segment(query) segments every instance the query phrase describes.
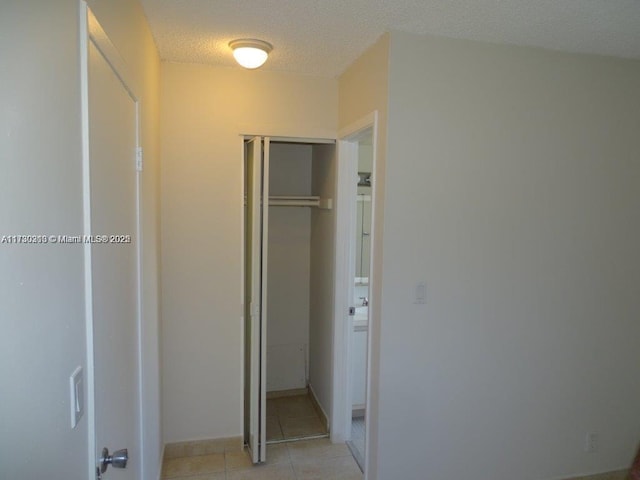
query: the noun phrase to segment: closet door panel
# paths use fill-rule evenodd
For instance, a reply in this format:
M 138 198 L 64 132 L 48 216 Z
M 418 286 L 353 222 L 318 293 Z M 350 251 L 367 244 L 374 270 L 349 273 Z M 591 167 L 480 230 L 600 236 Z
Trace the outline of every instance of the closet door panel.
M 248 393 L 248 434 L 249 446 L 253 463 L 259 463 L 264 455 L 265 443 L 262 439 L 266 437 L 264 425 L 266 398 L 264 390 L 262 371 L 264 364 L 262 358 L 264 351 L 262 347 L 262 321 L 261 317 L 262 275 L 262 196 L 263 179 L 262 164 L 263 151 L 261 138 L 257 137 L 247 142 L 246 158 L 247 192 L 246 251 L 246 297 L 245 301 L 248 306 L 245 316 L 246 321 L 245 332 L 247 344 L 247 359 Z
M 267 364 L 266 360 L 267 352 L 267 320 L 268 254 L 269 197 L 269 160 L 270 142 L 269 137 L 265 137 L 263 143 L 263 148 L 261 162 L 261 218 L 262 224 L 260 248 L 261 246 L 261 254 L 260 285 L 261 291 L 260 314 L 260 383 L 259 402 L 260 416 L 259 420 L 260 424 L 260 437 L 259 462 L 266 462 L 266 406 Z

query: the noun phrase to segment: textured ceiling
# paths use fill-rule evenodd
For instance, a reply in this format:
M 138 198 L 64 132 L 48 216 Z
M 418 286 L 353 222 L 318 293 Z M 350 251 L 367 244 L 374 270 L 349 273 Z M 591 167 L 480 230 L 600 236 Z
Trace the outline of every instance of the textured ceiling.
M 141 0 L 147 16 L 162 59 L 168 61 L 235 66 L 228 44 L 230 40 L 247 37 L 263 39 L 273 44 L 274 49 L 264 69 L 330 77 L 339 75 L 384 32 L 391 30 L 541 47 L 572 52 L 592 53 L 640 59 L 640 0 Z

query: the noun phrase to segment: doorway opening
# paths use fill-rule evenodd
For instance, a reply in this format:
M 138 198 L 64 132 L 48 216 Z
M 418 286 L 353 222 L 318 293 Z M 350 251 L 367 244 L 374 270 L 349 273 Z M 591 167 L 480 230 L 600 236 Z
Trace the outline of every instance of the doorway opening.
M 245 392 L 245 437 L 254 463 L 264 462 L 266 458 L 266 444 L 329 436 L 332 392 L 332 346 L 335 237 L 335 213 L 333 206 L 335 195 L 336 154 L 335 141 L 261 137 L 243 138 L 245 208 L 244 213 Z
M 339 155 L 337 181 L 337 193 L 338 199 L 336 225 L 336 251 L 334 353 L 334 388 L 331 436 L 333 442 L 346 441 L 366 479 L 370 457 L 371 393 L 371 377 L 372 337 L 375 333 L 376 306 L 375 245 L 375 226 L 377 115 L 375 111 L 342 130 L 338 143 Z
M 357 139 L 357 166 L 358 172 L 356 204 L 355 261 L 355 274 L 353 280 L 354 292 L 352 301 L 355 306 L 355 311 L 353 316 L 352 335 L 350 344 L 351 358 L 350 372 L 351 376 L 351 422 L 350 439 L 347 443 L 361 469 L 364 470 L 366 423 L 367 358 L 369 330 L 369 301 L 370 295 L 369 284 L 371 256 L 372 196 L 373 151 L 373 129 L 368 129 Z

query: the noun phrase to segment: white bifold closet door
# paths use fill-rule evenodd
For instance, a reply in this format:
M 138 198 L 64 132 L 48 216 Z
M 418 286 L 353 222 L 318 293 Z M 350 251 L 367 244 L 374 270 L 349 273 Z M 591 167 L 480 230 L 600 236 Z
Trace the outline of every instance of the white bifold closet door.
M 266 361 L 267 291 L 267 260 L 269 185 L 269 138 L 255 137 L 247 142 L 246 155 L 247 196 L 246 223 L 246 297 L 245 301 L 249 310 L 245 313 L 246 323 L 245 334 L 247 338 L 248 383 L 249 409 L 248 415 L 249 429 L 249 446 L 253 463 L 266 462 Z

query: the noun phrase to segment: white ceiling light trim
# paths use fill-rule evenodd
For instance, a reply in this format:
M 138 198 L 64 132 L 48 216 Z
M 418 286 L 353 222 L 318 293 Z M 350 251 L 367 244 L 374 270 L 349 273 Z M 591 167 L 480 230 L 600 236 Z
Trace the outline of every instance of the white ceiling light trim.
M 248 69 L 255 69 L 263 65 L 266 61 L 270 52 L 272 51 L 273 47 L 270 43 L 261 40 L 253 39 L 238 39 L 230 42 L 229 45 L 233 50 L 234 57 L 241 66 Z

